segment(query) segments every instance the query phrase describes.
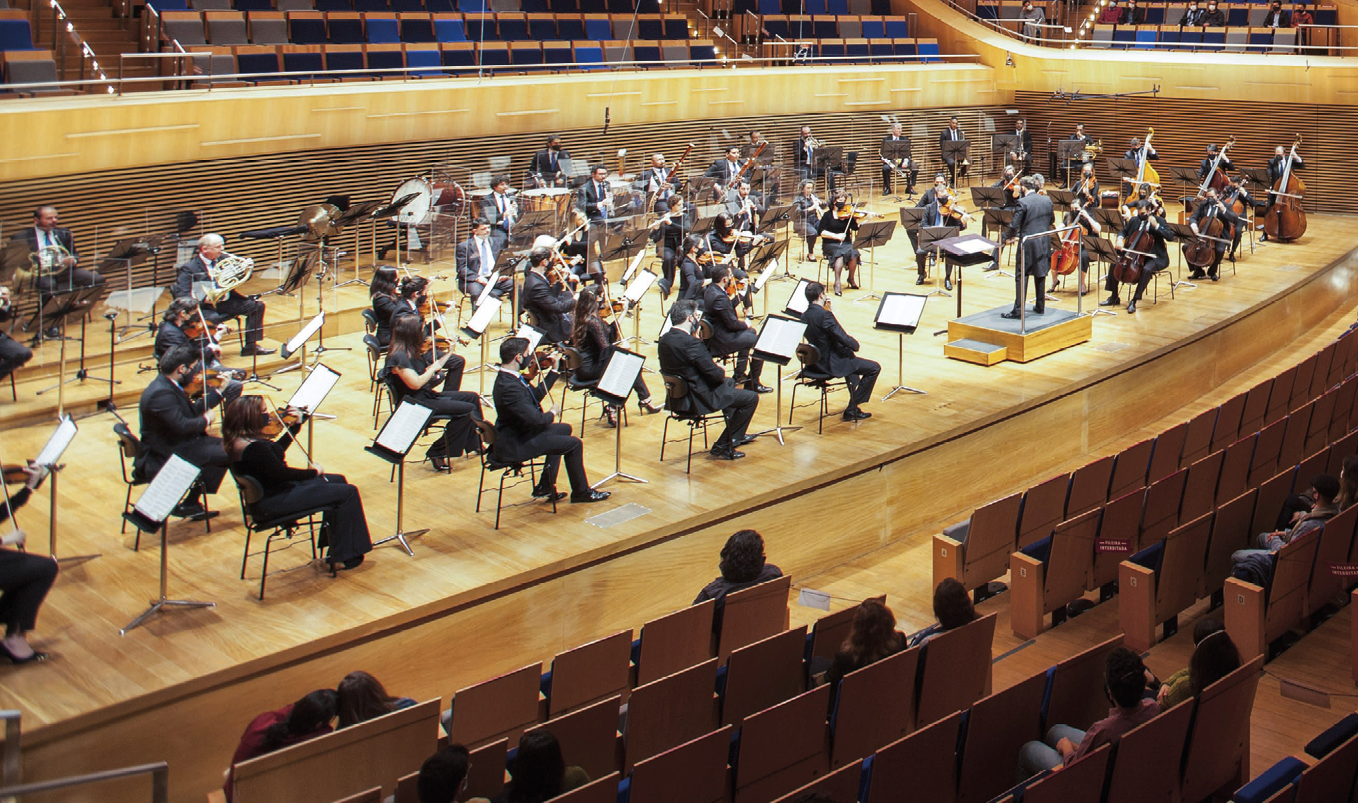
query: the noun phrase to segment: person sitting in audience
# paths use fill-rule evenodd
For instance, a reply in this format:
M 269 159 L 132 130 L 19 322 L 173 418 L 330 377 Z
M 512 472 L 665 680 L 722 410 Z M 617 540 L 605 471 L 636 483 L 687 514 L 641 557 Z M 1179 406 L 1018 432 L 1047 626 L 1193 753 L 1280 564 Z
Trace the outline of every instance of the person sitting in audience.
M 1156 716 L 1161 711 L 1155 700 L 1142 698 L 1147 682 L 1145 665 L 1137 654 L 1126 647 L 1117 647 L 1107 655 L 1105 671 L 1105 692 L 1112 706 L 1107 717 L 1096 722 L 1085 732 L 1063 724 L 1052 725 L 1043 742 L 1031 741 L 1024 745 L 1019 754 L 1018 777 L 1021 781 L 1048 770 L 1058 770 L 1073 763 L 1099 747 L 1114 742 L 1126 733 Z
M 876 599 L 867 599 L 861 603 L 854 618 L 850 632 L 838 651 L 825 678 L 825 683 L 835 687 L 845 675 L 902 651 L 907 645 L 907 637 L 897 630 L 895 616 L 884 603 Z M 835 694 L 832 689 L 830 706 L 833 710 Z
M 962 626 L 976 619 L 977 615 L 972 604 L 969 594 L 961 582 L 953 578 L 946 578 L 936 587 L 933 598 L 933 608 L 937 623 L 910 636 L 909 646 L 913 647 L 925 644 L 937 635 Z
M 1226 17 L 1224 12 L 1219 9 L 1217 0 L 1208 0 L 1206 14 L 1204 15 L 1203 24 L 1207 27 L 1224 27 L 1226 24 Z
M 441 746 L 437 752 L 424 761 L 419 771 L 417 782 L 418 803 L 455 803 L 460 792 L 464 789 L 470 765 L 468 749 L 459 743 Z M 485 798 L 472 798 L 468 803 L 487 803 Z
M 354 671 L 344 677 L 337 689 L 338 728 L 342 728 L 357 724 L 383 715 L 415 705 L 417 701 L 408 697 L 395 697 L 388 695 L 384 687 L 374 676 L 364 671 Z
M 1195 625 L 1193 636 L 1195 647 L 1188 666 L 1170 676 L 1159 689 L 1156 699 L 1160 710 L 1166 710 L 1200 694 L 1204 689 L 1240 667 L 1241 659 L 1238 650 L 1220 622 L 1212 618 L 1204 618 Z
M 542 803 L 586 784 L 590 779 L 582 767 L 566 767 L 558 740 L 548 731 L 540 729 L 522 734 L 514 758 L 509 764 L 511 779 L 502 792 L 492 799 L 490 803 Z
M 1118 24 L 1122 22 L 1123 8 L 1118 4 L 1116 0 L 1110 0 L 1100 13 L 1097 22 L 1100 24 Z
M 234 766 L 245 761 L 332 732 L 331 721 L 336 718 L 337 696 L 333 689 L 320 689 L 311 692 L 299 700 L 280 709 L 263 713 L 252 720 L 242 736 L 225 776 L 224 792 L 228 803 L 232 800 Z
M 780 577 L 783 573 L 777 566 L 766 562 L 763 537 L 753 529 L 743 529 L 730 536 L 721 551 L 719 567 L 721 574 L 701 590 L 694 601 L 695 605 L 710 599 L 717 601 L 718 623 L 724 598 L 730 593 Z
M 1290 529 L 1281 529 L 1258 535 L 1259 549 L 1240 549 L 1233 553 L 1231 561 L 1235 564 L 1242 563 L 1254 556 L 1271 554 L 1276 552 L 1283 546 L 1307 534 L 1323 527 L 1325 522 L 1337 515 L 1339 511 L 1335 503 L 1340 491 L 1340 482 L 1328 474 L 1320 474 L 1313 479 L 1312 487 L 1315 497 L 1315 503 L 1311 510 L 1300 515 Z
M 1335 504 L 1341 512 L 1347 509 L 1358 500 L 1358 455 L 1350 455 L 1344 458 L 1339 479 L 1340 483 L 1340 491 Z

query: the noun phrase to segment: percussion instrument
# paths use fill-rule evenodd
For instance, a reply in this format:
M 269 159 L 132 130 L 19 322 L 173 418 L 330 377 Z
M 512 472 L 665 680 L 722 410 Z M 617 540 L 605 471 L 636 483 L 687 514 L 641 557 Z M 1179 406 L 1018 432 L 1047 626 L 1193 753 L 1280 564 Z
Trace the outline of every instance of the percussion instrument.
M 518 202 L 522 211 L 553 211 L 559 218 L 567 212 L 570 204 L 571 192 L 568 188 L 560 187 L 543 187 L 523 191 L 518 198 Z
M 453 181 L 432 180 L 428 177 L 416 177 L 402 182 L 393 194 L 391 203 L 408 194 L 415 194 L 416 198 L 407 204 L 392 220 L 393 222 L 420 225 L 430 224 L 436 215 L 453 216 L 463 215 L 467 210 L 467 194 L 460 185 Z
M 1103 208 L 1117 209 L 1120 204 L 1120 193 L 1116 190 L 1106 190 L 1101 192 L 1100 207 Z

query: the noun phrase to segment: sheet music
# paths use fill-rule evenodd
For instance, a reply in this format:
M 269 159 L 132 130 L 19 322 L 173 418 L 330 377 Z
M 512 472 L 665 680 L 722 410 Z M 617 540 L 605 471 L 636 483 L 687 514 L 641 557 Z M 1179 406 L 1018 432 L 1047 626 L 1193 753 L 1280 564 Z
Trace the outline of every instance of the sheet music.
M 624 296 L 631 306 L 639 304 L 641 299 L 657 279 L 656 274 L 648 270 L 639 273 L 628 286 Z
M 528 341 L 528 351 L 532 352 L 537 349 L 545 335 L 544 332 L 526 324 L 521 326 L 515 331 L 514 336 L 524 338 Z
M 306 411 L 310 413 L 315 413 L 328 394 L 338 381 L 341 375 L 324 364 L 317 364 L 288 402 L 288 406 Z
M 995 249 L 994 244 L 983 239 L 978 239 L 958 243 L 954 245 L 954 249 L 962 252 L 968 255 L 984 252 L 989 252 Z
M 643 248 L 633 259 L 622 277 L 621 282 L 625 285 L 631 282 L 631 279 L 647 256 L 647 251 Z
M 201 302 L 205 300 L 210 291 L 214 291 L 218 288 L 214 281 L 209 281 L 201 282 L 197 281 L 192 283 L 191 292 L 192 297 Z
M 796 348 L 801 341 L 806 328 L 806 323 L 788 318 L 770 315 L 766 321 L 754 348 L 757 351 L 791 360 L 795 356 Z
M 809 283 L 807 279 L 800 279 L 791 294 L 785 308 L 788 312 L 793 312 L 799 315 L 805 312 L 809 308 L 809 303 L 805 293 L 806 288 Z
M 762 291 L 767 282 L 777 271 L 779 267 L 778 259 L 774 258 L 769 262 L 764 271 L 761 272 L 755 282 L 755 289 Z
M 474 306 L 479 309 L 497 283 L 500 277 L 500 271 L 497 269 L 491 273 L 482 289 L 475 300 Z
M 663 316 L 663 321 L 662 326 L 658 334 L 658 337 L 663 337 L 673 326 L 668 314 Z
M 644 357 L 638 354 L 621 350 L 614 350 L 603 375 L 595 386 L 599 392 L 620 398 L 625 400 L 632 391 L 633 385 L 644 364 Z
M 430 408 L 403 400 L 376 437 L 376 444 L 398 454 L 406 454 L 423 431 L 433 412 Z
M 35 461 L 38 466 L 51 466 L 56 465 L 78 432 L 78 428 L 71 416 L 65 416 L 42 449 Z
M 925 307 L 926 297 L 922 295 L 899 293 L 887 293 L 883 298 L 876 323 L 882 325 L 917 327 Z
M 498 313 L 502 305 L 502 300 L 492 296 L 479 306 L 466 326 L 465 329 L 476 337 L 480 336 L 490 324 L 492 320 Z
M 295 335 L 284 346 L 283 350 L 285 358 L 299 350 L 305 342 L 311 338 L 324 324 L 325 314 L 323 309 Z
M 177 455 L 172 455 L 136 502 L 133 508 L 151 521 L 161 522 L 168 518 L 174 508 L 185 496 L 202 470 Z

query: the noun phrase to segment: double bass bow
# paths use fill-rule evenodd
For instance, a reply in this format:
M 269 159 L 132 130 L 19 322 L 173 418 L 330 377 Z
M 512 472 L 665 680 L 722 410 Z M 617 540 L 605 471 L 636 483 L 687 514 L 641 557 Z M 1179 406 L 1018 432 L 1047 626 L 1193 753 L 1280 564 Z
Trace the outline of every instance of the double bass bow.
M 1297 134 L 1284 165 L 1282 174 L 1270 190 L 1272 204 L 1264 216 L 1264 229 L 1269 238 L 1284 241 L 1294 240 L 1304 235 L 1307 227 L 1306 216 L 1302 204 L 1306 185 L 1292 172 L 1298 146 L 1302 140 L 1301 134 Z

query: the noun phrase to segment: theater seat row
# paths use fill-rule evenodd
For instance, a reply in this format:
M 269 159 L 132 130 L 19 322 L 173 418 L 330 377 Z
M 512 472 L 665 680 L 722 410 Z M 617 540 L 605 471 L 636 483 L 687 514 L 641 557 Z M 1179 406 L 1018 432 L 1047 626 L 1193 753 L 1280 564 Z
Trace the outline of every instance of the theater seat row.
M 657 0 L 150 0 L 147 4 L 158 12 L 182 10 L 292 11 L 313 10 L 324 11 L 391 12 L 415 12 L 512 13 L 517 12 L 570 14 L 574 13 L 653 14 L 662 13 Z

